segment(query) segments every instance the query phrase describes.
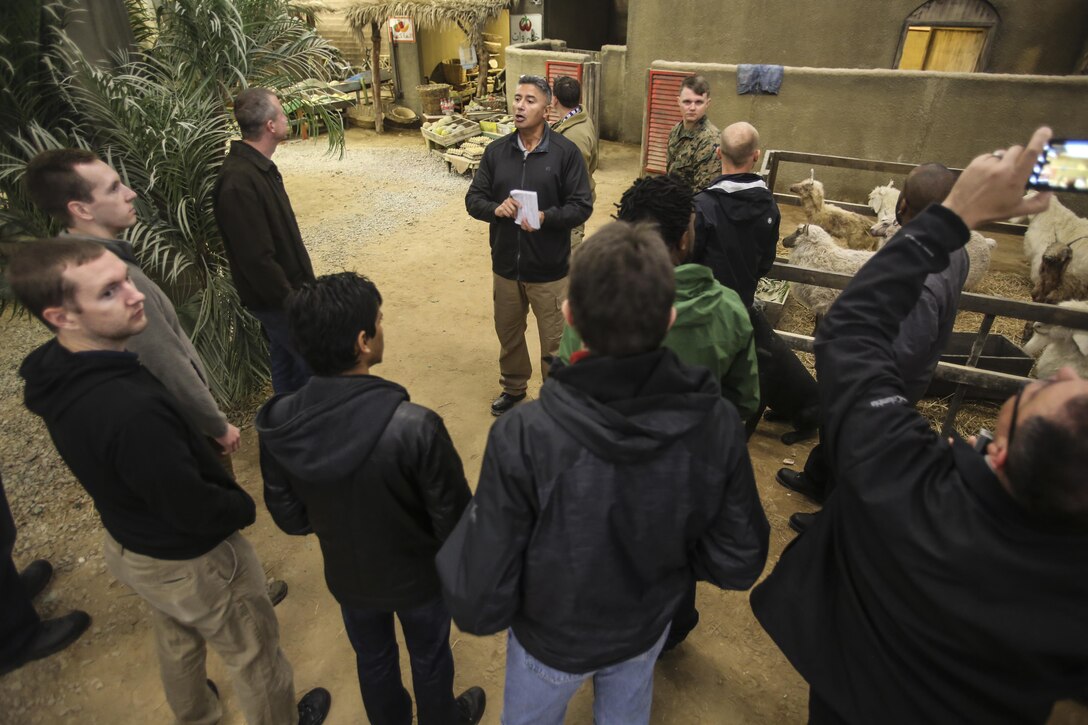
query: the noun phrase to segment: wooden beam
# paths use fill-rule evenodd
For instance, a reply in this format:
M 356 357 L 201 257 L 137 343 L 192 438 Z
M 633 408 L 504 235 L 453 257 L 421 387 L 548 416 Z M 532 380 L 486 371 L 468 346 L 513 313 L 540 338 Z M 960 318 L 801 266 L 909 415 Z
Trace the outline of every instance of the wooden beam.
M 979 227 L 979 231 L 1000 233 L 1018 236 L 1023 236 L 1028 226 L 1021 224 L 1014 224 L 1006 222 L 987 223 Z M 875 218 L 875 212 L 866 204 L 858 204 L 850 202 L 825 199 L 825 203 L 834 206 L 863 215 Z M 793 206 L 801 206 L 800 196 L 779 192 L 774 192 L 773 197 L 777 203 Z M 769 179 L 768 187 L 773 188 Z M 778 167 L 774 167 L 776 174 Z
M 958 364 L 940 361 L 933 376 L 936 379 L 983 388 L 1011 395 L 1033 379 L 996 371 L 985 370 Z M 777 330 L 777 334 L 793 349 L 802 352 L 812 353 L 814 349 L 814 337 Z
M 1077 329 L 1088 329 L 1088 312 L 1059 307 L 1054 305 L 1023 301 L 965 292 L 960 295 L 959 310 L 1054 324 Z M 850 275 L 791 265 L 776 261 L 767 276 L 771 278 L 843 290 L 854 277 Z

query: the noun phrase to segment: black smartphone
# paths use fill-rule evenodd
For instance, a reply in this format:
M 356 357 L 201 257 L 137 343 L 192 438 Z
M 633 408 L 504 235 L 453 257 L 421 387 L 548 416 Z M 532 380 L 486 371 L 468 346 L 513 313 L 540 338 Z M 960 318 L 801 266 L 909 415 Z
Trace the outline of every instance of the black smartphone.
M 1088 139 L 1052 139 L 1044 149 L 1035 166 L 1027 184 L 1028 188 L 1043 190 L 1088 192 Z

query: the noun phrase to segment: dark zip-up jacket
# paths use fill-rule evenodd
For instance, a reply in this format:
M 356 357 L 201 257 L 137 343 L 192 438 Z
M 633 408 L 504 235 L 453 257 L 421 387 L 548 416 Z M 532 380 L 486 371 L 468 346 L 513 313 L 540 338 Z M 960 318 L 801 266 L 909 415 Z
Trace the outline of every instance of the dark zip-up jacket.
M 446 600 L 455 621 L 463 631 L 483 635 L 512 627 L 519 641 L 536 659 L 562 671 L 580 673 L 614 664 L 648 650 L 670 623 L 693 575 L 725 589 L 748 589 L 760 574 L 766 560 L 769 528 L 756 490 L 741 420 L 707 369 L 683 365 L 672 350 L 664 349 L 624 358 L 590 356 L 553 372 L 542 389 L 539 402 L 527 403 L 504 415 L 491 429 L 476 496 L 437 558 Z
M 1043 723 L 1056 700 L 1087 694 L 1088 680 L 1088 534 L 1059 530 L 1030 516 L 1010 497 L 984 459 L 960 439 L 950 446 L 908 402 L 892 344 L 900 324 L 918 300 L 926 275 L 940 270 L 968 238 L 968 230 L 954 213 L 934 205 L 910 223 L 863 267 L 826 316 L 817 333 L 816 354 L 824 432 L 838 486 L 817 521 L 787 548 L 775 569 L 750 597 L 757 618 L 812 688 L 847 723 Z
M 452 530 L 471 498 L 460 459 L 439 415 L 410 401 L 404 388 L 374 375 L 314 377 L 296 393 L 274 396 L 260 411 L 256 420 L 266 503 L 277 525 L 289 534 L 316 533 L 323 553 L 327 586 L 338 602 L 348 607 L 392 610 L 418 607 L 441 596 L 434 560 L 437 551 Z
M 243 141 L 232 141 L 230 151 L 223 163 L 214 190 L 214 214 L 222 236 L 235 287 L 244 306 L 256 310 L 280 310 L 291 291 L 314 279 L 314 272 L 280 174 L 273 161 Z
M 471 217 L 490 223 L 490 243 L 494 273 L 507 279 L 528 282 L 551 282 L 567 277 L 570 254 L 570 230 L 586 221 L 593 211 L 588 175 L 581 153 L 573 143 L 545 126 L 544 137 L 531 153 L 526 154 L 520 149 L 517 131 L 488 145 L 466 196 L 466 208 Z M 513 219 L 495 217 L 495 209 L 516 189 L 536 192 L 539 210 L 545 214 L 541 229 L 526 233 Z
M 170 560 L 191 559 L 203 555 L 239 529 L 255 522 L 254 502 L 224 470 L 204 437 L 194 430 L 178 410 L 174 397 L 139 363 L 135 353 L 106 351 L 71 353 L 54 339 L 32 352 L 19 369 L 25 381 L 26 408 L 43 418 L 60 455 L 92 498 L 107 531 L 123 547 L 145 556 Z
M 747 307 L 752 305 L 758 280 L 767 274 L 775 260 L 781 215 L 772 195 L 761 177 L 753 173 L 719 175 L 707 188 L 695 196 L 695 247 L 692 261 L 710 267 L 717 281 L 736 292 Z

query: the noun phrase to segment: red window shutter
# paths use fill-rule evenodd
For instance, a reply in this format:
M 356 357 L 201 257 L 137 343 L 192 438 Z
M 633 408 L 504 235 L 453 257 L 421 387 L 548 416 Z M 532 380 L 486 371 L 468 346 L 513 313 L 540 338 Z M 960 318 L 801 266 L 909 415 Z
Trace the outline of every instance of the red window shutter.
M 581 63 L 565 61 L 546 61 L 545 77 L 551 87 L 554 87 L 554 82 L 558 77 L 565 76 L 572 77 L 582 83 L 582 73 L 583 67 Z M 550 108 L 547 113 L 547 123 L 552 124 L 561 119 L 558 114 Z
M 649 75 L 646 116 L 647 120 L 643 146 L 644 150 L 644 158 L 643 173 L 665 174 L 667 170 L 667 148 L 669 135 L 673 127 L 683 119 L 677 101 L 683 79 L 695 74 L 687 72 L 655 70 L 651 69 Z

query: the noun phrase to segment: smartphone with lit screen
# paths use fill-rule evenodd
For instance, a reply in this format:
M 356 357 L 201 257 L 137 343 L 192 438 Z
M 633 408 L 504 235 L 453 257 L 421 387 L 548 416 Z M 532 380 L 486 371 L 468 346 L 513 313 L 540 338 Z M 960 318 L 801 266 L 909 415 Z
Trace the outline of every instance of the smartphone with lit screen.
M 1036 164 L 1027 184 L 1028 188 L 1055 191 L 1074 191 L 1088 193 L 1088 139 L 1052 139 L 1045 147 Z

